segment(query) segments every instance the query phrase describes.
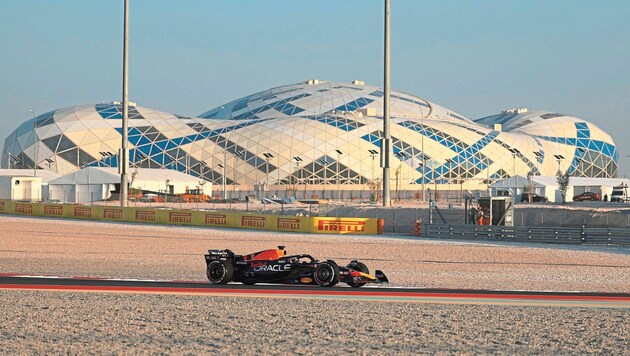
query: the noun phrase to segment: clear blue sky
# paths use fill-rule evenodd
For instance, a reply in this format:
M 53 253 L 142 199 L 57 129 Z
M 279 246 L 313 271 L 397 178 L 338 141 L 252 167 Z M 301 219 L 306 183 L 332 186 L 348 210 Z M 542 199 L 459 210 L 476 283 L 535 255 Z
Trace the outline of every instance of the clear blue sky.
M 525 107 L 574 115 L 593 122 L 612 134 L 620 151 L 621 175 L 630 176 L 630 126 L 627 122 L 630 103 L 630 1 L 537 0 L 451 1 L 392 0 L 392 87 L 427 99 L 473 118 L 490 115 L 510 107 Z M 262 1 L 160 0 L 131 0 L 130 55 L 130 99 L 142 106 L 192 116 L 229 101 L 271 87 L 311 79 L 340 81 L 363 80 L 368 84 L 382 85 L 383 0 Z M 121 99 L 122 0 L 0 1 L 0 142 L 35 110 L 37 114 L 62 107 Z

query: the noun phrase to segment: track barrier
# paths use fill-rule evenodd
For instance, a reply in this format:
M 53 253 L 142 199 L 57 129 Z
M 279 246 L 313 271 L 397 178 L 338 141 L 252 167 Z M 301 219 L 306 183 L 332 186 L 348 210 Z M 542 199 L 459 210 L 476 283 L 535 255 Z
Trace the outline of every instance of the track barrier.
M 517 226 L 513 227 L 503 226 L 457 225 L 429 224 L 424 227 L 421 236 L 432 238 L 448 238 L 470 240 L 477 240 L 511 242 L 531 242 L 544 243 L 567 244 L 608 245 L 630 246 L 630 229 L 618 228 L 591 228 L 586 226 L 569 228 L 569 227 L 523 226 Z
M 370 235 L 382 233 L 383 219 L 367 218 L 323 217 L 292 216 L 237 212 L 205 211 L 105 206 L 90 206 L 70 204 L 15 202 L 17 201 L 0 200 L 0 213 L 9 214 L 110 221 L 133 222 L 156 224 L 200 226 L 294 232 L 321 234 L 339 234 Z

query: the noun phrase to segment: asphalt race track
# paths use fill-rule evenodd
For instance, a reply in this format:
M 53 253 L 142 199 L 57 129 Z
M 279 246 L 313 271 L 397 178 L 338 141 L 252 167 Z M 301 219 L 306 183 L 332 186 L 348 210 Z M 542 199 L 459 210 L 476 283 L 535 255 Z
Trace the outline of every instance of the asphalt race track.
M 251 286 L 232 284 L 216 286 L 204 282 L 190 281 L 170 281 L 82 278 L 76 277 L 72 278 L 2 274 L 0 278 L 0 289 L 108 293 L 161 294 L 244 297 L 316 299 L 355 300 L 444 304 L 476 304 L 499 305 L 541 306 L 620 308 L 630 309 L 630 294 L 618 293 L 547 292 L 437 289 L 399 288 L 373 287 L 353 288 L 341 286 L 330 288 L 323 288 L 316 286 L 282 285 L 263 284 Z

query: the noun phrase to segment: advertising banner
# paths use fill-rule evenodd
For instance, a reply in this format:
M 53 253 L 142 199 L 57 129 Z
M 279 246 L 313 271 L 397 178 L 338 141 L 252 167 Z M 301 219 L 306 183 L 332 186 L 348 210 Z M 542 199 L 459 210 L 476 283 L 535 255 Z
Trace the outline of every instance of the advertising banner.
M 271 230 L 293 232 L 310 233 L 310 218 L 302 216 L 271 216 L 275 222 L 275 223 L 267 229 Z
M 64 205 L 60 204 L 44 204 L 43 207 L 43 215 L 48 216 L 59 217 L 63 217 L 64 215 Z M 41 204 L 36 204 L 39 205 Z
M 132 221 L 135 222 L 153 223 L 157 222 L 157 212 L 156 210 L 144 209 L 140 209 L 132 208 L 134 212 Z
M 15 212 L 15 203 L 14 201 L 6 200 L 0 200 L 0 213 L 7 213 L 14 214 Z
M 312 217 L 311 233 L 328 234 L 377 234 L 377 219 L 367 218 L 320 217 Z
M 98 216 L 95 213 L 95 207 L 91 206 L 82 206 L 76 205 L 71 209 L 70 216 L 70 217 L 74 218 L 89 219 L 94 219 Z
M 91 206 L 68 204 L 34 203 L 4 200 L 0 202 L 0 213 L 27 215 L 115 221 L 122 221 L 155 224 L 164 224 L 236 228 L 307 233 L 332 234 L 377 234 L 377 219 L 367 218 L 323 217 L 284 216 L 250 213 L 197 211 L 125 207 L 105 206 Z
M 259 214 L 246 214 L 234 213 L 239 216 L 237 223 L 237 228 L 251 229 L 268 230 L 268 226 L 270 225 L 270 220 L 267 215 Z
M 228 219 L 229 215 L 232 219 L 234 214 L 230 213 L 226 213 L 212 212 L 213 213 L 205 212 L 197 212 L 200 216 L 203 222 L 199 225 L 205 226 L 222 227 L 229 227 L 228 223 Z M 231 224 L 234 225 L 236 224 Z
M 121 221 L 124 220 L 124 211 L 126 208 L 107 207 L 103 207 L 102 209 L 102 213 L 97 216 L 105 220 Z
M 35 204 L 33 203 L 17 203 L 16 201 L 14 208 L 14 212 L 17 214 L 32 215 L 36 215 L 37 211 L 42 209 L 35 209 Z

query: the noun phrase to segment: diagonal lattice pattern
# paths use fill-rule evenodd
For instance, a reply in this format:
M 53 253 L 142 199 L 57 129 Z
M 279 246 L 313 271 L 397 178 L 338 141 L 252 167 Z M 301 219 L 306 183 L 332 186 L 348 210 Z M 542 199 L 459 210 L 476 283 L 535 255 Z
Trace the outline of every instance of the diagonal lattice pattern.
M 329 184 L 362 185 L 380 178 L 379 150 L 381 145 L 383 89 L 358 83 L 340 83 L 309 81 L 262 91 L 212 109 L 195 118 L 134 106 L 129 107 L 129 140 L 131 165 L 138 167 L 175 169 L 219 184 L 224 178 L 228 184 Z M 546 112 L 506 112 L 472 121 L 457 113 L 418 97 L 393 91 L 391 108 L 393 145 L 392 168 L 405 184 L 447 184 L 467 182 L 474 185 L 529 172 L 552 176 L 559 170 L 586 177 L 616 177 L 618 153 L 611 137 L 591 122 L 562 114 Z M 85 165 L 117 167 L 122 128 L 122 106 L 118 103 L 101 103 L 54 110 L 22 123 L 5 141 L 2 157 L 2 168 L 30 168 L 36 166 L 63 174 L 72 172 Z

